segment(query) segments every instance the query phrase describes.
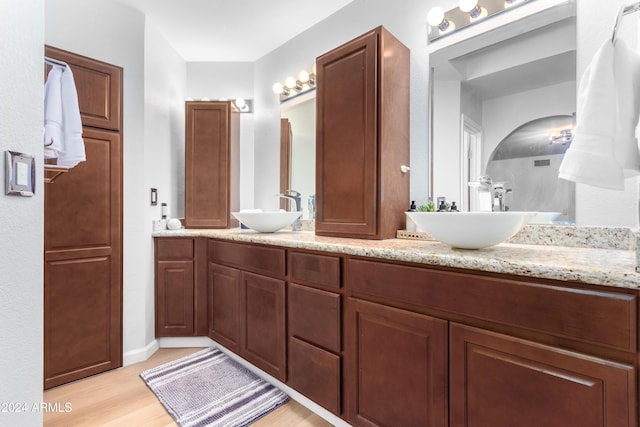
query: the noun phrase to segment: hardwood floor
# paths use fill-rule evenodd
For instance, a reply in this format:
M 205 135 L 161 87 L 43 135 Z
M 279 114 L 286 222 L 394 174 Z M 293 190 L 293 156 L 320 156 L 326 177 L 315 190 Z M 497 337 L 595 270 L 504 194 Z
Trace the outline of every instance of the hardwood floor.
M 151 427 L 176 426 L 176 424 L 155 396 L 139 377 L 139 373 L 147 369 L 193 353 L 200 348 L 185 348 L 181 349 L 160 349 L 146 361 L 51 389 L 44 392 L 44 402 L 58 411 L 44 412 L 44 427 L 62 426 L 140 426 Z M 254 423 L 254 427 L 286 426 L 293 427 L 324 427 L 332 425 L 293 400 L 290 401 Z

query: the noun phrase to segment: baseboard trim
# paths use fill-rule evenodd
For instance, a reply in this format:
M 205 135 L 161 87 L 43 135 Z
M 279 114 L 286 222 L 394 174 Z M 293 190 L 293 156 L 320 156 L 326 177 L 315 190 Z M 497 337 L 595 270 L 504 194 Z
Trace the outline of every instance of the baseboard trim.
M 202 347 L 209 347 L 214 345 L 214 341 L 207 337 L 163 337 L 155 339 L 159 344 L 159 348 L 179 348 Z
M 126 366 L 145 361 L 159 349 L 158 340 L 155 339 L 143 348 L 130 351 L 123 354 L 123 366 Z

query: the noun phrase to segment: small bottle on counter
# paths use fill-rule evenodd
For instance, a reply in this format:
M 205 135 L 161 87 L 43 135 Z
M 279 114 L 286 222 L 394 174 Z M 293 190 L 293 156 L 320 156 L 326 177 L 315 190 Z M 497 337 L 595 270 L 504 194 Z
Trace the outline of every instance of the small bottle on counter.
M 413 232 L 417 230 L 415 222 L 410 218 L 407 216 L 405 216 L 406 221 L 406 225 L 405 227 L 406 231 Z M 406 212 L 417 212 L 417 206 L 415 201 L 411 201 L 410 207 L 408 211 Z
M 450 212 L 459 212 L 459 210 L 458 209 L 455 201 L 452 201 L 450 209 Z
M 440 212 L 447 212 L 448 209 L 447 208 L 445 201 L 441 201 L 437 211 Z

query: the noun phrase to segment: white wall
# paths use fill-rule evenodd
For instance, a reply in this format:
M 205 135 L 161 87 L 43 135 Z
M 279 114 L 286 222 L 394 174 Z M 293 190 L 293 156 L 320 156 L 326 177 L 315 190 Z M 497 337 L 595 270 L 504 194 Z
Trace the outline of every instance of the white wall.
M 145 305 L 151 281 L 149 277 L 149 243 L 150 239 L 147 209 L 149 204 L 149 191 L 146 186 L 145 171 L 145 130 L 144 65 L 145 55 L 144 51 L 145 19 L 141 13 L 115 2 L 101 2 L 81 0 L 47 0 L 45 6 L 45 43 L 56 47 L 123 67 L 124 71 L 123 123 L 124 191 L 123 294 L 123 347 L 126 359 L 127 353 L 139 351 L 147 345 L 148 323 L 152 316 Z
M 140 264 L 144 286 L 136 287 L 137 291 L 143 295 L 142 299 L 132 293 L 127 294 L 129 298 L 136 298 L 126 303 L 131 309 L 125 329 L 137 329 L 145 325 L 145 336 L 143 342 L 135 341 L 136 347 L 131 347 L 125 364 L 145 358 L 146 352 L 136 354 L 136 350 L 143 344 L 147 345 L 155 340 L 154 317 L 154 293 L 153 242 L 151 237 L 153 220 L 161 219 L 161 203 L 168 203 L 168 217 L 184 217 L 184 144 L 185 138 L 184 103 L 187 74 L 185 62 L 160 33 L 151 21 L 147 18 L 145 27 L 144 50 L 144 155 L 139 160 L 144 172 L 144 188 L 146 192 L 144 225 L 142 236 L 145 240 L 144 255 L 145 262 Z M 150 188 L 158 189 L 158 206 L 150 206 Z M 145 310 L 133 311 L 136 304 Z M 145 301 L 144 305 L 139 303 Z
M 445 197 L 448 203 L 455 201 L 458 206 L 462 206 L 460 167 L 461 145 L 460 141 L 461 137 L 461 82 L 451 80 L 443 80 L 435 82 L 433 93 L 434 105 L 439 106 L 434 111 L 433 147 L 434 165 L 433 203 L 437 203 L 437 197 Z
M 42 403 L 43 352 L 43 184 L 37 185 L 35 198 L 4 195 L 4 181 L 0 196 L 0 219 L 3 245 L 0 260 L 0 357 L 0 404 L 13 402 L 27 405 L 26 412 L 0 412 L 0 425 L 24 427 L 42 425 L 42 414 L 32 410 L 32 405 Z M 3 58 L 0 64 L 0 147 L 2 173 L 4 177 L 4 151 L 9 150 L 36 155 L 36 181 L 42 183 L 43 170 L 42 131 L 43 109 L 43 58 L 44 24 L 43 20 L 44 0 L 0 1 L 0 36 Z
M 431 6 L 440 3 L 436 1 L 410 0 L 403 1 L 401 7 L 386 0 L 356 0 L 333 15 L 258 60 L 255 69 L 255 97 L 256 103 L 255 126 L 255 191 L 256 206 L 275 209 L 279 202 L 273 195 L 279 188 L 279 123 L 280 111 L 278 99 L 271 89 L 274 82 L 282 81 L 288 76 L 296 73 L 301 69 L 309 69 L 316 57 L 380 25 L 387 29 L 411 50 L 411 193 L 411 198 L 423 204 L 427 201 L 428 159 L 428 122 L 427 118 L 428 78 L 427 31 L 426 16 Z
M 494 150 L 501 141 L 518 127 L 532 120 L 553 115 L 570 115 L 575 113 L 576 97 L 576 82 L 563 83 L 501 97 L 488 100 L 483 103 L 482 124 L 484 130 L 482 168 L 486 169 L 488 161 Z

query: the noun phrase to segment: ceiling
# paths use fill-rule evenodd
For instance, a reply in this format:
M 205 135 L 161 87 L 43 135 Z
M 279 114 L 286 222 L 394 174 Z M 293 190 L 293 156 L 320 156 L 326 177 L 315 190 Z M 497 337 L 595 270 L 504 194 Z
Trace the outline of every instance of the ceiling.
M 209 61 L 234 62 L 255 61 L 353 1 L 354 0 L 326 0 L 309 3 L 291 0 L 113 0 L 129 6 L 144 13 L 152 23 L 182 57 L 188 62 Z

